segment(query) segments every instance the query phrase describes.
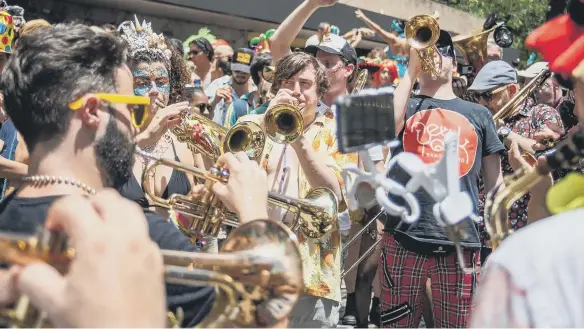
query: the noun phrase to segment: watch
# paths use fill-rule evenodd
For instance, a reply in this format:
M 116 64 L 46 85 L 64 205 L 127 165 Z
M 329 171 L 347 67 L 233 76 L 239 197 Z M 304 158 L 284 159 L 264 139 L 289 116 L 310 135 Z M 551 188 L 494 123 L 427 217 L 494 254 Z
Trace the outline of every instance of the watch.
M 512 132 L 511 129 L 505 126 L 501 126 L 497 131 L 497 133 L 501 142 L 505 142 L 504 141 L 511 133 Z

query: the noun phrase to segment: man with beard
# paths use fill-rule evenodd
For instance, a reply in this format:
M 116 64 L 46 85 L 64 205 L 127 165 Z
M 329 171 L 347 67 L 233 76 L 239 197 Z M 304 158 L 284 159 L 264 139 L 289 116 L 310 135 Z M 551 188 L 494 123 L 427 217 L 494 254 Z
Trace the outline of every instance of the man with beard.
M 0 230 L 32 235 L 44 223 L 50 206 L 63 195 L 91 195 L 107 187 L 118 188 L 131 177 L 134 145 L 130 138 L 144 122 L 150 100 L 134 94 L 132 75 L 126 63 L 126 44 L 120 39 L 105 33 L 96 33 L 88 27 L 77 24 L 59 24 L 50 29 L 40 29 L 29 35 L 23 36 L 3 72 L 0 84 L 4 94 L 7 111 L 25 141 L 30 153 L 28 176 L 24 177 L 20 188 L 0 205 Z M 232 173 L 228 183 L 213 185 L 212 190 L 227 206 L 238 214 L 242 222 L 266 217 L 266 189 L 265 174 L 243 154 L 228 154 L 218 160 Z M 167 283 L 167 307 L 174 312 L 179 306 L 185 313 L 185 325 L 194 326 L 208 313 L 214 302 L 214 287 L 189 287 Z M 187 238 L 171 224 L 152 212 L 145 212 L 150 237 L 162 249 L 197 251 Z M 259 184 L 244 184 L 253 190 L 245 190 L 242 184 L 247 178 Z M 254 199 L 245 200 L 239 196 L 253 195 Z M 53 90 L 56 85 L 60 88 L 58 94 Z M 83 214 L 79 213 L 79 220 L 83 220 Z
M 231 62 L 231 66 L 232 76 L 224 76 L 213 81 L 205 90 L 210 100 L 214 112 L 213 121 L 220 125 L 224 125 L 226 120 L 227 110 L 231 103 L 238 100 L 244 95 L 249 93 L 255 89 L 250 79 L 250 68 L 255 53 L 251 49 L 241 48 L 235 52 Z
M 239 118 L 250 113 L 255 108 L 269 101 L 273 96 L 270 91 L 271 85 L 268 81 L 270 77 L 263 76 L 265 72 L 273 76 L 272 57 L 271 53 L 266 52 L 258 55 L 253 60 L 250 70 L 252 79 L 257 90 L 244 95 L 238 100 L 231 104 L 228 109 L 224 126 L 228 129 L 235 124 Z

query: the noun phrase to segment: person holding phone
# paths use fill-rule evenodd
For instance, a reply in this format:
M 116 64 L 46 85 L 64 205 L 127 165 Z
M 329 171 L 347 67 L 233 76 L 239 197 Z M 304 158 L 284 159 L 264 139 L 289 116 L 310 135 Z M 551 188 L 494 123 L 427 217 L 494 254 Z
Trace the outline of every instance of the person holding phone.
M 148 24 L 134 29 L 128 23 L 121 23 L 121 38 L 127 40 L 130 48 L 129 64 L 132 71 L 134 87 L 134 94 L 138 96 L 145 96 L 150 98 L 150 114 L 146 116 L 136 139 L 138 146 L 144 151 L 160 157 L 173 159 L 191 165 L 204 168 L 203 158 L 198 154 L 194 154 L 185 143 L 180 143 L 175 135 L 170 132 L 171 128 L 181 123 L 181 114 L 190 108 L 189 102 L 184 98 L 185 91 L 184 86 L 189 83 L 190 78 L 183 59 L 177 51 L 167 45 L 163 36 L 151 42 L 147 33 L 154 34 Z M 193 177 L 183 172 L 164 166 L 159 166 L 151 178 L 149 183 L 154 185 L 152 189 L 156 195 L 165 199 L 174 194 L 188 195 L 195 184 Z M 143 190 L 141 179 L 149 161 L 137 156 L 133 168 L 133 174 L 127 182 L 118 188 L 121 195 L 136 202 L 145 208 L 150 208 L 164 217 L 168 218 L 174 214 L 163 208 L 151 206 Z M 148 38 L 148 46 L 144 47 L 137 41 Z
M 452 86 L 452 77 L 457 68 L 452 39 L 449 33 L 442 30 L 436 45 L 438 51 L 433 54 L 433 61 L 440 73 L 436 76 L 422 70 L 421 62 L 415 49 L 411 49 L 409 67 L 393 95 L 395 127 L 402 145 L 395 150 L 396 155 L 403 151 L 417 154 L 425 163 L 437 163 L 444 155 L 444 137 L 450 131 L 458 132 L 459 140 L 458 151 L 460 167 L 459 177 L 462 191 L 468 192 L 474 202 L 475 212 L 478 207 L 478 179 L 482 171 L 486 189 L 490 189 L 503 181 L 499 153 L 505 149 L 498 137 L 489 109 L 481 105 L 465 101 L 455 96 Z M 431 280 L 432 300 L 436 327 L 467 327 L 476 280 L 475 275 L 464 273 L 457 259 L 453 243 L 433 216 L 433 199 L 424 191 L 417 191 L 415 195 L 421 207 L 421 215 L 415 224 L 400 223 L 400 217 L 388 216 L 384 230 L 379 271 L 381 282 L 381 327 L 417 327 L 422 315 L 422 292 L 425 288 L 427 279 Z M 468 219 L 467 238 L 462 239 L 464 266 L 476 269 L 480 268 L 480 241 L 476 225 Z M 394 179 L 405 184 L 410 176 L 403 169 L 397 168 L 388 174 Z M 412 86 L 419 80 L 420 93 L 410 98 Z

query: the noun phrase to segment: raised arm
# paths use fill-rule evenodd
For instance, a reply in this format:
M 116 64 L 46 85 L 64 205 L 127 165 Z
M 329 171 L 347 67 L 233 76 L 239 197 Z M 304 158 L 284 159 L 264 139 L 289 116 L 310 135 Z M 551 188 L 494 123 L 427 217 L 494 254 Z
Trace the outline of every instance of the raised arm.
M 421 71 L 421 65 L 417 53 L 413 50 L 411 50 L 409 64 L 407 70 L 396 89 L 394 95 L 394 112 L 396 129 L 396 133 L 398 133 L 403 129 L 405 121 L 405 116 L 408 102 L 414 85 Z
M 338 0 L 305 0 L 283 21 L 270 39 L 270 47 L 272 54 L 274 63 L 291 52 L 290 49 L 292 43 L 295 39 L 308 19 L 319 7 L 333 6 Z
M 390 32 L 385 30 L 379 25 L 366 16 L 360 9 L 357 9 L 355 13 L 357 18 L 361 20 L 370 28 L 382 39 L 389 45 L 393 53 L 400 55 L 407 55 L 407 49 L 405 40 L 399 38 Z

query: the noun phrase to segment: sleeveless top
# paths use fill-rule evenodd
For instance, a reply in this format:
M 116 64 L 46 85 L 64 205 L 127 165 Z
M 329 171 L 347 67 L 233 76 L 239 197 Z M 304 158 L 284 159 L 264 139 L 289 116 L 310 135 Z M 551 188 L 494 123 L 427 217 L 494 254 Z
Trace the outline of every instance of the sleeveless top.
M 161 197 L 166 200 L 170 195 L 175 194 L 187 195 L 191 189 L 191 185 L 184 172 L 173 169 L 168 183 Z M 128 182 L 121 187 L 118 191 L 122 196 L 130 200 L 138 203 L 141 207 L 146 208 L 150 206 L 143 189 L 141 185 L 134 175 L 132 175 Z M 171 144 L 175 159 L 175 161 L 180 161 L 173 142 Z

